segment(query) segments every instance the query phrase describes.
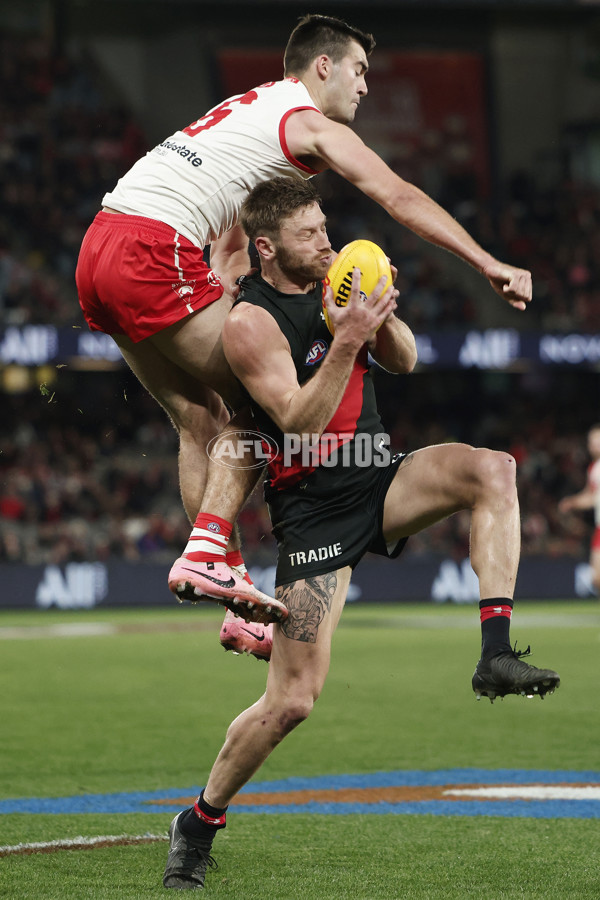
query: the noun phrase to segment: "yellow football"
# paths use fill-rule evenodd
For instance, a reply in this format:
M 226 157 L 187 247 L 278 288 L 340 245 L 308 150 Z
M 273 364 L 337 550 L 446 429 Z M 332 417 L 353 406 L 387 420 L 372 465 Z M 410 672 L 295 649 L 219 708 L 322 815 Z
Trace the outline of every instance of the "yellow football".
M 383 250 L 376 244 L 368 240 L 361 239 L 349 243 L 338 253 L 329 270 L 324 283 L 331 286 L 336 306 L 343 307 L 347 305 L 352 285 L 352 274 L 355 267 L 359 268 L 361 273 L 361 296 L 365 299 L 373 290 L 382 276 L 386 275 L 388 280 L 385 289 L 393 283 L 392 275 L 389 262 Z M 323 299 L 323 308 L 325 320 L 329 331 L 333 334 L 335 329 L 329 318 L 325 304 Z

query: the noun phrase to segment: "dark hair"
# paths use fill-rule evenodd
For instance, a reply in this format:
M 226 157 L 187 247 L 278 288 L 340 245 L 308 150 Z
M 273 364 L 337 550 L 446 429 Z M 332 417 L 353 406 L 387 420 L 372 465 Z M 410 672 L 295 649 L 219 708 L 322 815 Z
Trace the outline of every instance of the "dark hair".
M 350 41 L 357 41 L 363 48 L 368 57 L 375 47 L 375 40 L 372 34 L 363 32 L 340 19 L 329 16 L 310 14 L 302 18 L 292 32 L 287 44 L 284 55 L 284 76 L 303 74 L 314 59 L 322 53 L 330 57 L 334 64 L 340 62 L 346 54 Z
M 282 221 L 300 208 L 321 202 L 321 198 L 311 183 L 297 178 L 276 177 L 255 187 L 246 198 L 241 208 L 240 222 L 245 232 L 252 242 L 258 235 L 265 235 L 273 239 L 278 237 Z

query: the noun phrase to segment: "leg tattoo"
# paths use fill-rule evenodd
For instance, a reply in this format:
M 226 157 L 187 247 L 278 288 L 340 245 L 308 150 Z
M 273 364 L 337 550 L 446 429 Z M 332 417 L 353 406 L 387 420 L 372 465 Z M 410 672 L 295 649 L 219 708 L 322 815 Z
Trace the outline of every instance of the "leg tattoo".
M 320 576 L 308 578 L 303 582 L 294 582 L 283 587 L 280 599 L 289 610 L 289 615 L 285 622 L 280 626 L 282 631 L 289 639 L 312 643 L 316 642 L 318 629 L 326 613 L 330 610 L 333 597 L 337 588 L 337 577 L 333 572 Z

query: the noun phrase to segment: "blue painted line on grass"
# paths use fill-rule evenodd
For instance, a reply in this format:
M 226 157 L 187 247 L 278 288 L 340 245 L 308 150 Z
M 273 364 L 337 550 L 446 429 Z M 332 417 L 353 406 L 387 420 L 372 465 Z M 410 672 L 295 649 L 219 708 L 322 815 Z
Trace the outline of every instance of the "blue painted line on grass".
M 422 815 L 467 816 L 527 817 L 542 818 L 600 818 L 600 803 L 583 801 L 514 801 L 507 802 L 497 801 L 492 802 L 478 801 L 421 801 L 401 803 L 325 803 L 311 802 L 304 804 L 253 806 L 236 807 L 235 813 L 268 814 L 290 814 L 309 813 L 325 815 L 347 815 L 351 814 L 372 815 Z
M 329 775 L 310 777 L 292 777 L 276 781 L 262 782 L 253 782 L 243 787 L 240 793 L 273 792 L 308 789 L 312 790 L 325 789 L 408 786 L 434 786 L 456 784 L 530 784 L 591 783 L 600 784 L 600 771 L 498 769 L 458 768 L 447 770 L 402 770 L 386 772 Z M 161 796 L 182 796 L 174 792 L 166 792 L 161 792 Z
M 290 778 L 265 782 L 253 782 L 242 789 L 241 794 L 270 794 L 303 791 L 342 790 L 404 787 L 411 788 L 462 785 L 476 786 L 495 785 L 600 785 L 600 771 L 565 771 L 505 769 L 491 770 L 466 768 L 460 769 L 428 771 L 416 770 Z M 295 803 L 290 796 L 291 803 L 251 804 L 237 807 L 236 812 L 252 814 L 283 814 L 314 813 L 328 815 L 357 814 L 407 814 L 557 818 L 600 818 L 600 800 L 579 799 L 500 799 L 496 800 L 478 799 L 453 800 L 439 799 L 408 800 L 404 802 L 323 802 L 312 798 L 305 803 Z M 156 813 L 171 814 L 181 808 L 181 798 L 192 797 L 199 793 L 201 787 L 197 786 L 160 790 L 81 795 L 55 798 L 20 798 L 0 800 L 0 814 L 26 813 L 49 814 L 107 813 Z

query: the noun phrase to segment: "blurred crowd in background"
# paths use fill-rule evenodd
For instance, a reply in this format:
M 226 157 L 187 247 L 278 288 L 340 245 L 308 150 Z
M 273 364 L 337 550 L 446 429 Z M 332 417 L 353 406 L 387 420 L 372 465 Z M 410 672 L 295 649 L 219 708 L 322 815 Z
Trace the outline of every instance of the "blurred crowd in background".
M 122 558 L 132 561 L 170 562 L 184 548 L 190 532 L 178 491 L 176 434 L 168 419 L 131 376 L 124 372 L 71 372 L 61 369 L 50 398 L 39 391 L 5 397 L 0 432 L 0 561 L 45 563 Z M 453 440 L 510 451 L 517 460 L 524 554 L 587 557 L 592 514 L 558 515 L 558 499 L 583 487 L 587 463 L 584 423 L 595 373 L 532 373 L 519 375 L 496 373 L 430 373 L 400 377 L 376 373 L 379 407 L 394 450 L 411 451 L 430 444 Z M 442 554 L 461 561 L 468 555 L 469 513 L 461 513 L 411 538 L 404 554 Z M 254 563 L 274 564 L 276 547 L 259 485 L 239 518 L 245 550 Z
M 81 321 L 74 283 L 74 275 L 79 249 L 86 229 L 99 208 L 101 197 L 146 149 L 145 139 L 132 114 L 110 93 L 88 61 L 76 60 L 52 51 L 43 37 L 20 38 L 12 34 L 0 34 L 0 245 L 0 321 L 4 326 L 36 323 L 70 324 Z
M 60 370 L 50 398 L 40 390 L 3 395 L 0 425 L 0 561 L 35 563 L 112 559 L 168 561 L 179 554 L 190 532 L 178 492 L 176 434 L 166 417 L 126 371 L 75 372 Z M 132 114 L 88 62 L 51 51 L 45 39 L 0 35 L 0 327 L 38 323 L 82 325 L 73 279 L 79 246 L 105 192 L 146 149 L 145 137 Z M 510 451 L 518 462 L 524 554 L 587 556 L 591 521 L 589 514 L 558 516 L 558 499 L 583 487 L 587 462 L 584 433 L 595 420 L 596 375 L 589 371 L 547 373 L 420 373 L 404 380 L 378 374 L 380 407 L 395 448 L 406 450 L 453 439 Z M 439 179 L 437 199 L 498 257 L 533 270 L 536 300 L 525 317 L 515 316 L 513 327 L 596 332 L 600 330 L 600 207 L 598 189 L 564 177 L 542 188 L 527 173 L 516 173 L 495 205 L 477 195 L 476 182 L 465 172 Z M 380 240 L 399 269 L 403 317 L 417 331 L 477 325 L 481 303 L 464 284 L 451 278 L 425 243 L 392 223 L 376 206 L 340 181 L 324 179 L 319 185 L 325 200 L 333 246 L 361 235 Z M 410 540 L 406 553 L 422 555 L 440 553 L 462 560 L 468 553 L 468 514 L 460 514 Z M 245 547 L 255 560 L 272 563 L 276 554 L 266 509 L 258 488 L 239 519 Z
M 51 321 L 55 324 L 81 323 L 73 279 L 80 242 L 104 195 L 147 148 L 144 135 L 134 117 L 86 59 L 75 60 L 52 51 L 44 38 L 22 38 L 0 33 L 0 238 L 0 320 L 3 325 Z M 479 196 L 466 153 L 464 162 L 449 165 L 440 149 L 434 195 L 490 251 L 500 258 L 533 270 L 536 298 L 526 318 L 515 316 L 513 327 L 596 331 L 600 326 L 600 191 L 588 184 L 578 184 L 566 177 L 541 187 L 527 172 L 515 173 L 497 200 Z M 339 178 L 323 177 L 316 182 L 324 196 L 333 246 L 340 246 L 359 235 L 376 234 L 400 270 L 400 286 L 407 301 L 403 311 L 412 328 L 444 329 L 476 321 L 482 303 L 442 269 L 427 244 L 404 229 L 398 228 L 381 209 Z M 404 161 L 393 163 L 401 175 L 411 176 Z M 433 167 L 438 158 L 435 154 L 428 162 Z

